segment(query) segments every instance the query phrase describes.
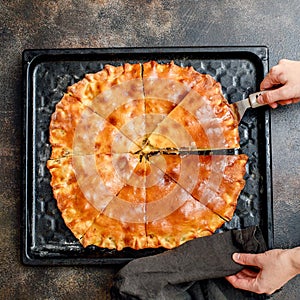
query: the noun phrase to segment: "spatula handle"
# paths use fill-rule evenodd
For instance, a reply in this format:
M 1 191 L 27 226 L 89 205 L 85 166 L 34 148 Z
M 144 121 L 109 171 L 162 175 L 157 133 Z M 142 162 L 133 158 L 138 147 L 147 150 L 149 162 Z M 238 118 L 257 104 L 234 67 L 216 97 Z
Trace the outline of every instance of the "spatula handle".
M 262 104 L 257 102 L 257 98 L 261 95 L 267 92 L 267 89 L 266 91 L 262 91 L 251 94 L 249 96 L 250 103 L 252 108 L 255 108 L 266 105 L 266 103 L 264 103 Z

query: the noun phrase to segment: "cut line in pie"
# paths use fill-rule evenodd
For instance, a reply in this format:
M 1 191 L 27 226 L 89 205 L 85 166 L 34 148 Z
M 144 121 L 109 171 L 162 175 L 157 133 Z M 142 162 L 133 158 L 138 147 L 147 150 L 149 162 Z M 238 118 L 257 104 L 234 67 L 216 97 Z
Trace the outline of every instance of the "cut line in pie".
M 239 149 L 238 122 L 236 117 L 222 94 L 221 87 L 211 76 L 199 73 L 191 67 L 180 67 L 171 62 L 164 65 L 151 61 L 141 64 L 127 64 L 115 67 L 109 65 L 97 73 L 86 75 L 84 79 L 70 86 L 53 113 L 49 129 L 52 152 L 47 164 L 52 177 L 51 184 L 54 196 L 65 223 L 84 247 L 93 245 L 104 248 L 121 250 L 126 247 L 137 249 L 164 247 L 168 249 L 176 247 L 189 240 L 212 234 L 233 216 L 239 195 L 245 184 L 244 177 L 247 158 L 245 154 L 233 155 L 198 155 L 192 150 Z M 188 149 L 183 156 L 175 150 L 182 148 Z

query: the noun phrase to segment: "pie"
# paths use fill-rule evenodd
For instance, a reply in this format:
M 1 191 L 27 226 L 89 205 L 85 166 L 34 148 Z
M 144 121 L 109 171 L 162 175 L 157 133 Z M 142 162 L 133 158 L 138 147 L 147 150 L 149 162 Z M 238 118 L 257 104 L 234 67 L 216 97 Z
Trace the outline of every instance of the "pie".
M 164 247 L 170 249 L 180 245 L 189 240 L 212 234 L 233 216 L 239 195 L 245 184 L 244 176 L 247 156 L 243 154 L 227 154 L 226 149 L 239 149 L 238 121 L 223 95 L 220 84 L 209 75 L 201 74 L 191 67 L 179 67 L 173 62 L 163 64 L 153 61 L 144 63 L 126 64 L 119 66 L 106 65 L 99 73 L 85 75 L 83 79 L 69 87 L 52 115 L 49 129 L 52 151 L 47 166 L 50 172 L 53 194 L 65 223 L 84 247 L 91 245 L 105 248 L 121 250 L 126 247 L 137 249 Z

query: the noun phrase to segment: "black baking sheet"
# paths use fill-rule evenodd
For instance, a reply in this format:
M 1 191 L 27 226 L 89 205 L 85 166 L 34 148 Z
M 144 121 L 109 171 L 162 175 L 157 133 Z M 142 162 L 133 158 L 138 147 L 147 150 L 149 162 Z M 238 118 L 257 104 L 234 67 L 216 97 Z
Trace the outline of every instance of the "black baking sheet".
M 46 166 L 51 150 L 48 138 L 50 118 L 67 87 L 83 78 L 86 73 L 93 73 L 102 69 L 105 64 L 117 65 L 155 60 L 161 63 L 173 61 L 182 66 L 192 65 L 198 72 L 209 74 L 221 83 L 224 95 L 231 103 L 248 96 L 248 94 L 259 90 L 259 84 L 268 71 L 268 49 L 263 47 L 186 47 L 184 48 L 133 48 L 27 50 L 23 52 L 24 99 L 24 143 L 23 160 L 24 166 L 23 187 L 23 212 L 22 259 L 23 263 L 31 265 L 119 264 L 123 264 L 134 258 L 155 254 L 164 249 L 146 249 L 137 251 L 130 249 L 118 251 L 89 246 L 85 250 L 65 225 L 52 194 L 50 183 L 50 174 Z M 232 220 L 224 225 L 218 232 L 235 228 L 244 228 L 251 225 L 260 225 L 270 248 L 273 243 L 270 155 L 270 119 L 268 107 L 248 111 L 239 126 L 241 141 L 241 151 L 249 156 L 246 177 L 246 185 L 239 198 L 237 208 Z

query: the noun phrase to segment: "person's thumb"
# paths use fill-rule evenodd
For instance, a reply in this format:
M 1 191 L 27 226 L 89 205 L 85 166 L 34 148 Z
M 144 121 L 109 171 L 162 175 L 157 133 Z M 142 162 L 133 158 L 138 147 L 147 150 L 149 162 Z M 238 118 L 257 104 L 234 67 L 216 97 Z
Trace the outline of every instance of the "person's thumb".
M 253 266 L 257 266 L 257 259 L 256 261 L 257 254 L 239 253 L 234 253 L 232 256 L 233 260 L 237 263 L 243 265 Z

